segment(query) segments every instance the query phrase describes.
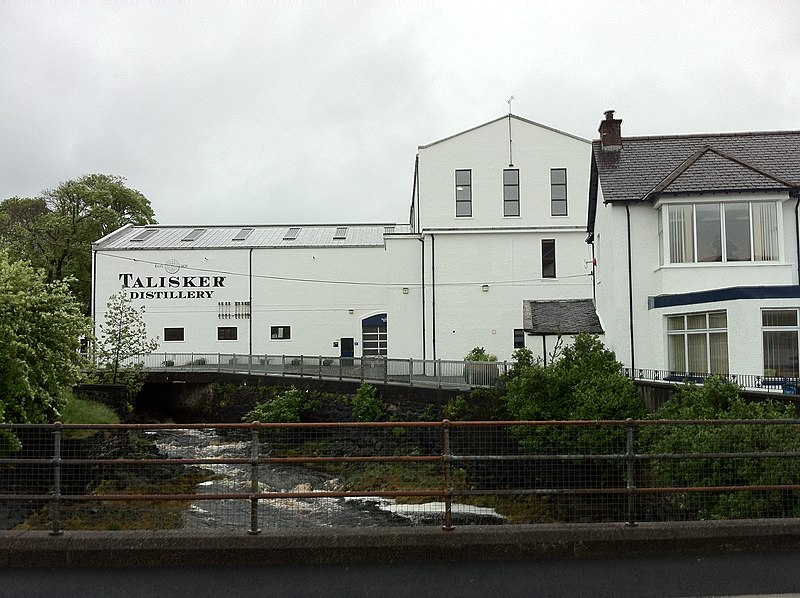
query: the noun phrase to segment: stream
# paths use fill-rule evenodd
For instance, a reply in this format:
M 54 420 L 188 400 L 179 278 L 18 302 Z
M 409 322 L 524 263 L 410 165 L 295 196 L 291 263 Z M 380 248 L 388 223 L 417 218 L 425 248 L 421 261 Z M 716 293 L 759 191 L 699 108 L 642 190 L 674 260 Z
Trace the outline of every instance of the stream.
M 259 525 L 262 529 L 279 528 L 284 529 L 318 527 L 369 527 L 443 524 L 444 503 L 432 502 L 421 504 L 398 504 L 393 500 L 376 497 L 353 498 L 283 499 L 260 500 L 258 508 Z M 218 435 L 214 429 L 152 430 L 145 433 L 156 445 L 161 453 L 168 458 L 218 459 L 247 457 L 250 453 L 250 442 Z M 277 464 L 261 464 L 259 468 L 258 487 L 260 492 L 306 492 L 343 490 L 338 478 L 300 466 Z M 195 500 L 184 516 L 184 527 L 188 529 L 248 529 L 250 525 L 250 500 Z M 197 494 L 246 493 L 250 492 L 250 466 L 246 464 L 203 464 L 202 468 L 214 471 L 213 479 L 199 484 L 196 489 Z M 453 520 L 459 523 L 502 523 L 503 518 L 492 510 L 465 505 L 452 504 Z

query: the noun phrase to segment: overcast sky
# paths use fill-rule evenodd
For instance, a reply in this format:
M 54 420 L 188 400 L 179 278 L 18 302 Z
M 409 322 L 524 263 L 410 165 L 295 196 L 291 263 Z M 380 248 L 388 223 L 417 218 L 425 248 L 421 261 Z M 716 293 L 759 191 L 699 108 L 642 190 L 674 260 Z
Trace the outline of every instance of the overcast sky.
M 795 1 L 543 2 L 283 1 L 279 2 L 79 1 L 0 0 L 0 198 L 31 195 L 87 173 L 118 174 L 150 199 L 159 221 L 166 224 L 407 222 L 416 147 L 504 115 L 512 94 L 514 114 L 587 138 L 595 138 L 603 110 L 616 109 L 626 135 L 800 129 L 800 9 Z

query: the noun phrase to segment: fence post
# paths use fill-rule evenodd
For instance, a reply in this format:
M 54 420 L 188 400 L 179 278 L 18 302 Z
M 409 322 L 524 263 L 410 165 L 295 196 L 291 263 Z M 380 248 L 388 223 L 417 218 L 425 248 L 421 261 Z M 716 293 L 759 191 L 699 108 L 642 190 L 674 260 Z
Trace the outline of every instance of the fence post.
M 444 516 L 444 524 L 442 528 L 445 531 L 453 531 L 452 518 L 452 506 L 451 493 L 452 489 L 451 472 L 450 424 L 448 419 L 442 420 L 443 434 L 443 456 L 444 490 L 445 511 Z
M 304 357 L 301 353 L 299 360 L 300 360 L 300 370 L 299 374 L 301 378 L 303 377 L 304 373 Z
M 409 358 L 409 386 L 413 386 L 413 358 Z
M 388 384 L 388 356 L 384 356 L 384 384 Z
M 442 379 L 441 360 L 436 360 L 434 367 L 435 371 L 437 374 L 438 382 L 437 384 L 438 388 L 442 388 Z
M 250 485 L 251 517 L 250 528 L 247 532 L 251 535 L 259 534 L 262 530 L 257 526 L 259 525 L 258 516 L 258 500 L 257 496 L 258 492 L 259 466 L 259 422 L 255 421 L 251 433 L 251 476 Z
M 637 525 L 634 519 L 635 483 L 635 422 L 629 417 L 626 421 L 627 429 L 626 452 L 626 484 L 628 504 L 627 505 L 627 517 L 626 526 L 635 526 Z
M 61 422 L 55 422 L 53 429 L 53 492 L 50 505 L 52 524 L 50 535 L 55 536 L 63 534 L 63 530 L 61 529 L 60 512 L 61 484 Z
M 322 377 L 322 357 L 320 354 L 318 357 L 318 377 L 321 381 Z
M 364 362 L 363 353 L 361 358 L 359 358 L 360 364 L 360 380 L 363 384 L 364 380 Z
M 339 378 L 340 382 L 342 379 L 343 373 L 342 369 L 343 370 L 342 360 L 341 355 L 338 359 Z

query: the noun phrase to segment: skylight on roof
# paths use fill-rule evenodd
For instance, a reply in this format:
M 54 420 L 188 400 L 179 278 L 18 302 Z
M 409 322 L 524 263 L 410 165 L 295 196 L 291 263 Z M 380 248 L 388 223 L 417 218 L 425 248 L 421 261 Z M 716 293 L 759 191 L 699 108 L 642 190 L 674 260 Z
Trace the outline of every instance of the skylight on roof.
M 198 228 L 194 229 L 181 239 L 181 241 L 195 241 L 206 232 L 206 229 Z
M 295 240 L 297 237 L 301 229 L 298 227 L 292 227 L 287 230 L 287 231 L 283 238 L 285 240 Z
M 243 241 L 247 239 L 251 235 L 254 230 L 253 228 L 243 228 L 231 239 L 234 241 Z
M 131 241 L 136 242 L 141 242 L 146 240 L 153 236 L 157 231 L 156 229 L 145 229 L 139 233 L 136 237 L 132 238 Z
M 337 227 L 333 237 L 333 239 L 346 239 L 348 228 L 346 227 Z

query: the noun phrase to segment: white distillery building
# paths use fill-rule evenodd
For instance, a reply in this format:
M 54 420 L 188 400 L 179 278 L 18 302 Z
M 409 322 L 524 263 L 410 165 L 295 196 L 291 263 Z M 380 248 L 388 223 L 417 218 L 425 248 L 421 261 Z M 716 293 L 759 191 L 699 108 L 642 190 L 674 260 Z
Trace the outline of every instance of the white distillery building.
M 472 348 L 480 345 L 503 360 L 527 343 L 537 356 L 552 351 L 557 335 L 602 331 L 592 304 L 592 255 L 585 241 L 592 142 L 513 115 L 507 115 L 453 136 L 418 148 L 409 223 L 206 226 L 127 226 L 97 241 L 93 247 L 93 315 L 97 325 L 103 322 L 108 298 L 125 287 L 136 305 L 144 305 L 149 335 L 160 338 L 160 351 L 179 353 L 216 353 L 310 355 L 357 357 L 376 355 L 420 359 L 461 359 Z
M 589 196 L 588 241 L 594 249 L 596 260 L 595 286 L 597 309 L 607 333 L 605 340 L 623 363 L 635 369 L 742 374 L 797 378 L 800 335 L 800 215 L 800 131 L 760 132 L 648 137 L 622 137 L 620 120 L 610 110 L 600 125 L 600 140 L 593 143 L 591 186 Z

